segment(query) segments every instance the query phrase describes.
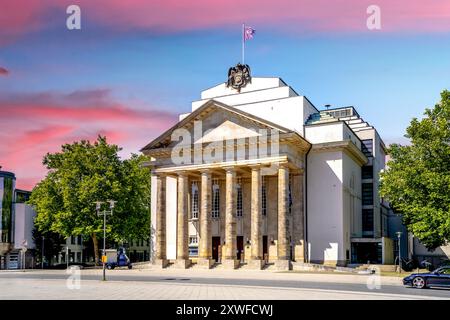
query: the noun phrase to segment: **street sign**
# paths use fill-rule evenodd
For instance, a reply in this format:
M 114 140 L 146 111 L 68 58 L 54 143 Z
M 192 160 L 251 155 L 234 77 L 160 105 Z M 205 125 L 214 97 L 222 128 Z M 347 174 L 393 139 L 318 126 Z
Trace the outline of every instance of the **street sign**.
M 107 263 L 107 257 L 108 256 L 104 255 L 102 257 L 102 263 Z

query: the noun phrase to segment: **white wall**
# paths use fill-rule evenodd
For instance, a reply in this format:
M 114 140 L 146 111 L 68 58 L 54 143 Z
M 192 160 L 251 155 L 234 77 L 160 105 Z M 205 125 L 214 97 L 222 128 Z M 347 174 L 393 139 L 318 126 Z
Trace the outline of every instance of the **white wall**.
M 260 90 L 277 87 L 284 86 L 286 85 L 280 80 L 282 79 L 275 77 L 252 77 L 252 81 L 243 88 L 241 89 L 241 93 L 244 93 L 257 90 Z M 201 99 L 211 99 L 215 97 L 238 94 L 236 90 L 231 88 L 227 88 L 226 83 L 222 83 L 211 88 L 205 90 L 201 92 Z
M 307 180 L 308 188 L 307 192 L 308 220 L 308 240 L 310 247 L 310 258 L 312 262 L 325 260 L 342 262 L 350 258 L 352 224 L 361 214 L 361 167 L 349 156 L 344 151 L 322 152 L 313 151 L 308 155 L 307 174 Z
M 311 261 L 339 260 L 341 249 L 343 245 L 343 222 L 342 171 L 343 167 L 342 162 L 342 151 L 334 152 L 312 152 L 308 155 L 307 172 L 307 205 L 308 209 L 307 213 L 308 235 L 308 241 L 310 248 L 309 254 Z
M 219 85 L 207 90 L 203 91 L 201 95 L 202 99 L 192 102 L 192 111 L 197 109 L 209 100 L 213 99 L 279 125 L 297 132 L 303 136 L 303 125 L 311 113 L 317 112 L 314 106 L 304 97 L 299 95 L 290 87 L 285 84 L 278 78 L 252 78 L 252 83 L 248 85 L 238 94 L 236 90 L 228 88 L 223 84 Z M 190 113 L 184 113 L 179 116 L 180 121 Z

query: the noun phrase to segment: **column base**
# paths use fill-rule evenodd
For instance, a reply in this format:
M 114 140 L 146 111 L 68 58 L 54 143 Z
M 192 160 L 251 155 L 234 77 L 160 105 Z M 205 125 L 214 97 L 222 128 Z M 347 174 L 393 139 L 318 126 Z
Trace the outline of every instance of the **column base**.
M 249 259 L 247 265 L 249 269 L 262 270 L 265 264 L 265 261 L 260 259 Z
M 189 259 L 176 259 L 174 264 L 174 268 L 181 269 L 186 269 L 190 267 L 191 265 L 191 260 Z
M 225 269 L 237 269 L 239 266 L 240 262 L 239 260 L 231 259 L 225 259 L 222 261 L 222 265 L 223 265 Z
M 211 269 L 213 266 L 216 260 L 212 259 L 199 258 L 197 261 L 197 267 L 203 269 Z
M 152 264 L 155 266 L 159 268 L 166 268 L 168 266 L 169 262 L 167 259 L 155 259 L 154 263 Z
M 291 270 L 292 268 L 292 264 L 290 260 L 275 260 L 275 269 L 278 270 Z
M 296 262 L 305 262 L 304 255 L 304 246 L 302 245 L 295 245 L 294 248 L 294 258 Z

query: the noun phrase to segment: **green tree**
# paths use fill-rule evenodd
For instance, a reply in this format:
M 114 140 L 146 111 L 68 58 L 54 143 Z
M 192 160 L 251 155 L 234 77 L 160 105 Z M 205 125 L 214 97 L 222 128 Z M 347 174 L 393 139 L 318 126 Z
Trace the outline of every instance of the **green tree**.
M 106 232 L 108 240 L 119 242 L 131 238 L 148 238 L 149 234 L 150 204 L 150 173 L 148 169 L 141 167 L 141 163 L 148 158 L 133 154 L 130 159 L 124 160 L 119 159 L 118 153 L 121 149 L 116 145 L 107 144 L 106 137 L 100 137 L 92 144 L 86 140 L 63 145 L 61 152 L 46 155 L 42 161 L 49 171 L 47 175 L 33 190 L 29 202 L 36 207 L 37 214 L 35 223 L 40 232 L 54 232 L 65 237 L 81 235 L 90 237 L 93 242 L 95 261 L 99 260 L 98 240 L 103 237 L 103 218 L 96 215 L 95 201 L 106 201 L 110 199 L 117 201 L 113 216 L 108 216 Z M 102 209 L 110 209 L 106 204 Z
M 380 193 L 389 200 L 395 210 L 403 215 L 403 222 L 408 228 L 427 248 L 432 250 L 446 243 L 450 238 L 450 92 L 446 90 L 441 93 L 441 101 L 432 109 L 426 109 L 424 118 L 420 120 L 414 118 L 407 129 L 406 137 L 410 139 L 411 145 L 404 146 L 393 143 L 388 150 L 392 160 L 387 163 L 388 169 L 382 174 Z

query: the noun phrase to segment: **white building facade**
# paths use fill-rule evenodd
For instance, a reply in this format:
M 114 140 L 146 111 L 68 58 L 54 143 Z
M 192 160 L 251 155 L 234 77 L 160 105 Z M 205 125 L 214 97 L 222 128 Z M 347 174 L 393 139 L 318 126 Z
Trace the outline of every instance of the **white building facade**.
M 383 205 L 378 195 L 379 172 L 384 168 L 385 147 L 376 130 L 362 119 L 353 107 L 340 108 L 320 111 L 304 96 L 300 95 L 280 78 L 266 78 L 254 77 L 236 90 L 224 83 L 203 91 L 200 100 L 192 102 L 191 111 L 181 115 L 178 123 L 146 146 L 141 151 L 152 159 L 147 164 L 152 170 L 151 220 L 153 229 L 151 244 L 155 253 L 155 264 L 165 267 L 171 262 L 183 269 L 196 262 L 199 267 L 211 268 L 216 262 L 235 269 L 243 264 L 260 269 L 266 264 L 273 264 L 280 269 L 290 269 L 292 264 L 309 262 L 331 265 L 347 265 L 353 263 L 392 263 L 392 243 L 383 230 Z

